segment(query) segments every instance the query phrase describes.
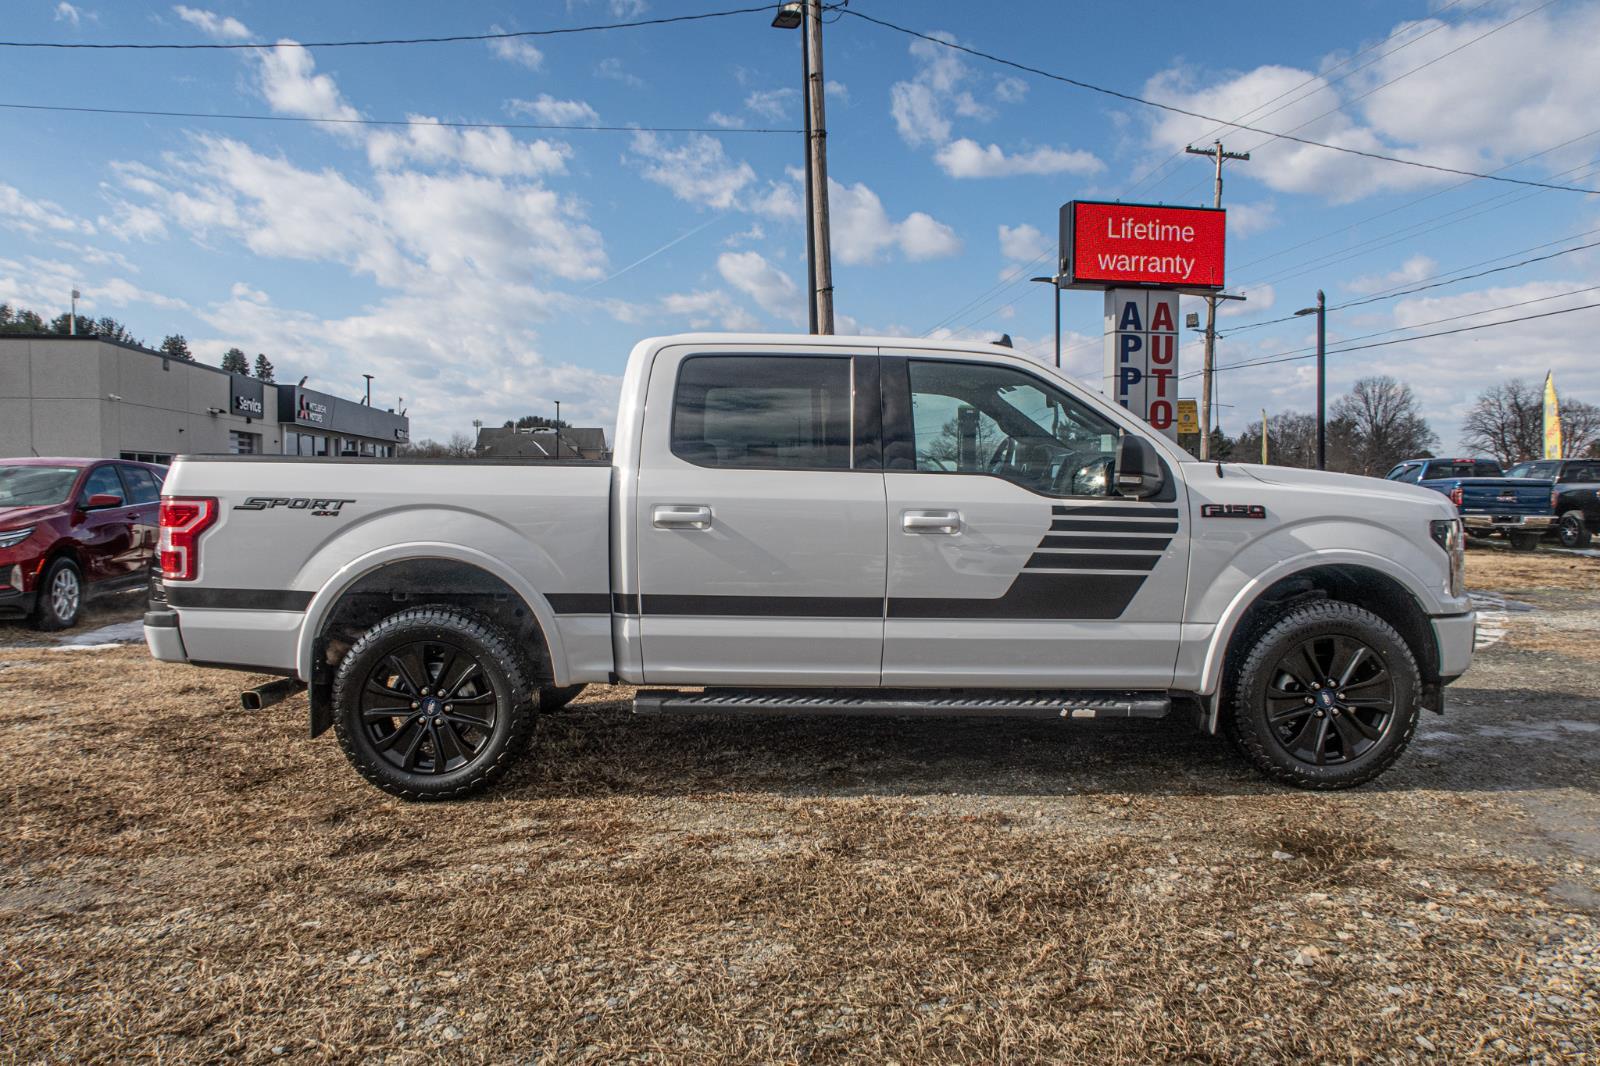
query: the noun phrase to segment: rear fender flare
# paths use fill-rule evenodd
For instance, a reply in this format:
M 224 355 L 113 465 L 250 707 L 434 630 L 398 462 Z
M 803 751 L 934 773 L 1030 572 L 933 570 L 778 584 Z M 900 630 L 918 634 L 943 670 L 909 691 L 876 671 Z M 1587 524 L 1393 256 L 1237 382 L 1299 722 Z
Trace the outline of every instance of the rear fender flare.
M 309 682 L 312 677 L 316 639 L 327 619 L 347 590 L 376 569 L 389 564 L 425 559 L 443 559 L 473 566 L 501 580 L 519 596 L 532 612 L 545 640 L 555 684 L 561 686 L 571 683 L 560 630 L 548 601 L 524 577 L 492 556 L 461 544 L 419 541 L 386 546 L 353 559 L 342 566 L 324 583 L 308 605 L 297 643 L 296 662 L 299 679 Z

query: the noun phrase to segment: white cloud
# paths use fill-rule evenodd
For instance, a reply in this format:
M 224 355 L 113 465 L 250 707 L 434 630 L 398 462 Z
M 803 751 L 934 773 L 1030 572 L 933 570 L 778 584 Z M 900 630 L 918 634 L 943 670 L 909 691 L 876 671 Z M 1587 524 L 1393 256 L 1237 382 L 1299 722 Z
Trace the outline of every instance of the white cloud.
M 847 87 L 844 83 L 834 80 L 826 80 L 824 86 L 825 96 L 847 106 L 851 98 Z
M 641 78 L 627 70 L 620 59 L 616 57 L 607 57 L 597 63 L 594 71 L 596 76 L 602 78 L 619 82 L 633 88 L 643 88 L 647 83 Z
M 978 178 L 1069 173 L 1083 175 L 1097 173 L 1105 167 L 1091 152 L 1041 147 L 1008 155 L 997 145 L 991 143 L 985 147 L 970 139 L 963 138 L 944 145 L 935 154 L 935 161 L 952 178 Z
M 799 187 L 793 182 L 786 183 L 769 181 L 766 190 L 746 197 L 743 206 L 754 213 L 776 220 L 799 222 L 804 218 L 804 208 Z
M 1438 272 L 1438 263 L 1429 256 L 1417 254 L 1410 257 L 1398 268 L 1384 274 L 1360 276 L 1345 283 L 1344 288 L 1357 293 L 1370 293 L 1410 285 L 1432 276 Z
M 713 125 L 726 129 L 738 129 L 746 126 L 743 117 L 729 115 L 719 111 L 714 111 L 708 117 L 709 122 Z
M 690 135 L 681 146 L 670 146 L 654 133 L 641 132 L 633 136 L 632 151 L 642 165 L 643 176 L 669 189 L 678 198 L 687 202 L 719 209 L 729 209 L 737 206 L 739 193 L 757 179 L 749 163 L 730 160 L 719 140 L 706 134 Z
M 393 169 L 412 162 L 434 165 L 455 163 L 467 169 L 499 177 L 514 176 L 532 177 L 563 172 L 572 151 L 567 144 L 542 140 L 520 141 L 503 129 L 456 129 L 439 124 L 437 119 L 427 116 L 407 115 L 413 124 L 401 130 L 382 130 L 368 137 L 366 145 L 370 163 L 381 169 Z
M 898 223 L 891 219 L 876 193 L 863 183 L 846 186 L 830 178 L 829 183 L 830 208 L 832 215 L 832 251 L 841 262 L 852 265 L 874 262 L 890 248 L 898 247 L 908 259 L 922 260 L 946 257 L 957 254 L 961 248 L 961 242 L 950 227 L 921 212 L 914 212 Z
M 349 121 L 361 117 L 359 112 L 344 100 L 334 79 L 329 75 L 315 73 L 315 61 L 310 50 L 281 40 L 276 47 L 262 52 L 259 58 L 259 75 L 261 92 L 274 111 L 307 118 L 329 118 Z
M 543 63 L 543 52 L 525 38 L 508 38 L 502 37 L 488 42 L 490 50 L 497 58 L 521 65 L 530 70 L 539 70 Z M 501 26 L 491 24 L 491 32 L 497 34 L 507 33 Z
M 0 220 L 9 228 L 35 236 L 44 232 L 93 234 L 96 227 L 89 220 L 76 218 L 59 205 L 47 200 L 32 199 L 13 186 L 0 182 Z
M 1271 284 L 1261 284 L 1247 290 L 1240 290 L 1239 294 L 1248 297 L 1245 301 L 1228 300 L 1218 301 L 1218 317 L 1231 317 L 1248 314 L 1253 316 L 1271 310 L 1276 304 L 1276 292 Z
M 1028 83 L 1019 78 L 1012 76 L 1006 76 L 997 80 L 994 90 L 995 97 L 1003 103 L 1020 103 L 1026 98 L 1029 88 Z
M 1227 204 L 1227 227 L 1228 235 L 1234 237 L 1244 237 L 1274 228 L 1279 222 L 1276 213 L 1276 205 L 1270 201 L 1260 201 L 1251 203 L 1235 203 Z
M 998 235 L 1000 250 L 1003 257 L 1013 261 L 1030 261 L 1050 253 L 1054 248 L 1054 242 L 1046 237 L 1040 230 L 1029 224 L 1022 224 L 1016 227 L 1000 224 L 998 228 Z
M 796 324 L 806 316 L 803 292 L 790 277 L 755 251 L 722 253 L 717 260 L 718 270 L 724 280 L 749 298 L 767 313 Z
M 244 24 L 235 18 L 219 15 L 212 11 L 177 5 L 172 9 L 181 20 L 200 30 L 205 35 L 219 41 L 239 41 L 251 38 L 251 32 Z
M 745 97 L 744 106 L 749 110 L 769 120 L 776 121 L 784 119 L 799 96 L 799 91 L 793 88 L 780 88 L 753 91 Z
M 690 329 L 703 329 L 715 326 L 725 330 L 740 331 L 754 331 L 761 328 L 761 320 L 733 301 L 726 292 L 719 290 L 698 290 L 693 292 L 672 294 L 663 297 L 660 303 L 662 313 L 685 318 Z
M 1600 103 L 1600 65 L 1592 61 L 1593 41 L 1600 38 L 1600 9 L 1590 5 L 1554 7 L 1507 23 L 1502 5 L 1490 5 L 1484 16 L 1443 24 L 1439 19 L 1397 23 L 1387 39 L 1416 41 L 1404 49 L 1391 49 L 1341 83 L 1296 67 L 1263 66 L 1220 81 L 1202 82 L 1194 71 L 1170 68 L 1149 80 L 1143 94 L 1183 108 L 1225 118 L 1252 115 L 1249 124 L 1351 148 L 1485 172 L 1589 132 Z M 1455 182 L 1458 177 L 1343 154 L 1236 130 L 1221 133 L 1229 147 L 1251 151 L 1248 174 L 1278 191 L 1306 193 L 1341 203 L 1379 192 Z M 1165 155 L 1209 134 L 1217 123 L 1164 113 L 1151 116 L 1152 152 Z M 1581 144 L 1540 157 L 1534 164 L 1552 174 L 1584 160 L 1587 149 Z M 1463 106 L 1463 101 L 1483 100 L 1484 86 L 1493 86 L 1493 106 Z M 1432 62 L 1461 47 L 1466 49 L 1442 62 Z M 1262 103 L 1289 94 L 1263 112 Z
M 54 13 L 54 21 L 68 23 L 76 29 L 86 19 L 93 22 L 98 22 L 98 14 L 73 5 L 65 0 L 61 0 L 56 6 Z
M 951 112 L 958 116 L 982 119 L 992 117 L 993 111 L 978 102 L 964 85 L 973 77 L 967 64 L 952 50 L 926 40 L 914 40 L 909 47 L 910 54 L 918 62 L 918 69 L 910 81 L 898 81 L 891 86 L 891 114 L 902 139 L 909 145 L 942 144 L 951 136 Z M 936 37 L 954 41 L 953 34 L 935 33 Z
M 730 235 L 724 239 L 723 244 L 728 247 L 733 247 L 744 242 L 754 242 L 764 240 L 767 234 L 759 223 L 753 223 L 747 229 Z
M 510 115 L 525 115 L 533 117 L 544 123 L 563 125 L 598 125 L 600 117 L 594 108 L 584 101 L 559 99 L 543 92 L 535 100 L 514 99 L 507 101 L 505 108 Z

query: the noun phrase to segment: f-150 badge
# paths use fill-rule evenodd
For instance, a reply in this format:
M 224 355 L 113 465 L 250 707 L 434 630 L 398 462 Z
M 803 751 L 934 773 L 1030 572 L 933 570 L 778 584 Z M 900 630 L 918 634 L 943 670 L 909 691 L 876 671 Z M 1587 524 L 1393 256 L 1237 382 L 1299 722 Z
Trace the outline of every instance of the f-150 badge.
M 1267 516 L 1263 505 L 1244 504 L 1204 504 L 1201 508 L 1201 517 L 1208 518 L 1263 519 Z

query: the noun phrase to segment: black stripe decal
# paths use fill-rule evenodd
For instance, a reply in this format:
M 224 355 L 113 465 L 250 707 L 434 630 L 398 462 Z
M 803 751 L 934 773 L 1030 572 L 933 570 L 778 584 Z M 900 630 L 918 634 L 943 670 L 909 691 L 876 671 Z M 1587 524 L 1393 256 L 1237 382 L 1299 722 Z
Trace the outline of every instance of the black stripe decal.
M 881 617 L 883 601 L 880 597 L 816 597 L 642 594 L 642 615 L 797 617 L 848 617 L 852 618 Z
M 1120 551 L 1163 551 L 1171 544 L 1171 538 L 1166 536 L 1139 537 L 1125 536 L 1072 535 L 1056 537 L 1047 539 L 1060 542 L 1049 546 L 1058 547 Z
M 1151 522 L 1117 521 L 1118 520 L 1102 521 L 1059 519 L 1052 522 L 1050 528 L 1051 532 L 1063 532 L 1070 531 L 1104 533 L 1149 533 L 1172 534 L 1178 531 L 1178 523 L 1165 521 Z
M 1179 518 L 1179 511 L 1174 508 L 1157 508 L 1133 506 L 1091 506 L 1078 507 L 1060 506 L 1052 506 L 1052 513 L 1056 516 L 1078 515 L 1085 516 L 1167 518 L 1174 519 Z
M 891 598 L 888 603 L 889 618 L 940 618 L 1013 619 L 1017 620 L 1114 619 L 1121 615 L 1145 581 L 1144 575 L 1031 573 L 1023 571 L 1003 596 L 993 599 L 949 598 Z
M 1026 562 L 1026 567 L 1032 569 L 1107 570 L 1126 570 L 1151 571 L 1161 560 L 1161 555 L 1115 555 L 1050 552 L 1037 552 Z
M 307 591 L 287 590 L 200 588 L 169 582 L 166 586 L 168 605 L 176 607 L 288 612 L 303 612 L 312 600 L 314 593 Z
M 603 593 L 552 593 L 545 596 L 555 614 L 609 614 L 611 607 L 611 595 Z

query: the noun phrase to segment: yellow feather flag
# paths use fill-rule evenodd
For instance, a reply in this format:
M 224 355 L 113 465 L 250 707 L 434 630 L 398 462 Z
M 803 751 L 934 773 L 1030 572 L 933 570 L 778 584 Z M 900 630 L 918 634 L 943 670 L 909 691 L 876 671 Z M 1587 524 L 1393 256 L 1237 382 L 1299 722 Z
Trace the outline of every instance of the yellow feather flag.
M 1562 459 L 1562 434 L 1558 399 L 1553 380 L 1553 372 L 1547 372 L 1544 394 L 1543 411 L 1544 459 Z

